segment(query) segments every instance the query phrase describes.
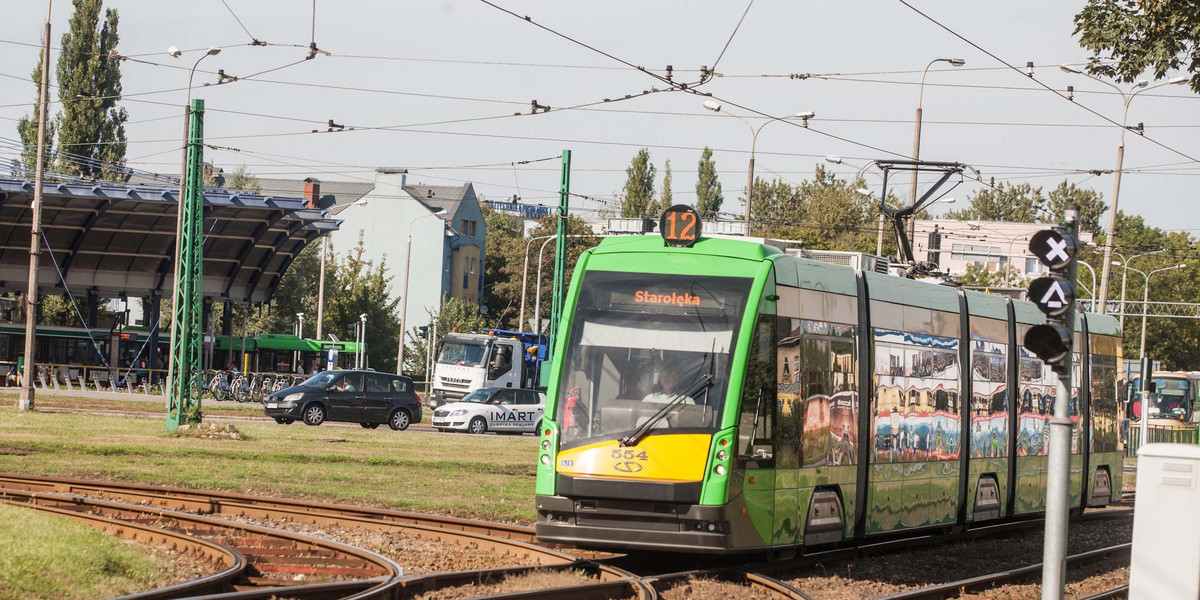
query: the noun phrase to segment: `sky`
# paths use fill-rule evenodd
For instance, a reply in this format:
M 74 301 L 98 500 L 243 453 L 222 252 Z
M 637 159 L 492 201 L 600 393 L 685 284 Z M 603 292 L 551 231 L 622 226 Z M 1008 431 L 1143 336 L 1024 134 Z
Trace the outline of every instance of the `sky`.
M 1083 3 L 1018 0 L 1001 3 L 929 1 L 681 1 L 534 2 L 522 0 L 411 2 L 240 0 L 110 0 L 104 6 L 118 10 L 125 108 L 129 111 L 127 160 L 134 169 L 177 174 L 189 70 L 211 45 L 223 50 L 197 64 L 191 94 L 206 101 L 206 159 L 229 172 L 241 164 L 260 176 L 372 182 L 376 167 L 406 167 L 410 184 L 455 185 L 470 181 L 484 198 L 556 204 L 562 150 L 572 150 L 571 192 L 571 210 L 584 216 L 613 206 L 634 153 L 646 146 L 659 173 L 657 192 L 670 159 L 675 202 L 694 202 L 697 163 L 703 147 L 712 147 L 725 195 L 724 212 L 739 216 L 753 134 L 741 116 L 756 128 L 756 176 L 799 183 L 820 163 L 849 179 L 864 167 L 868 185 L 878 194 L 882 179 L 869 160 L 911 158 L 922 68 L 936 58 L 964 58 L 964 67 L 937 62 L 928 71 L 922 95 L 921 159 L 966 163 L 990 180 L 1053 188 L 1064 180 L 1097 190 L 1111 203 L 1114 176 L 1087 172 L 1115 168 L 1120 126 L 1124 103 L 1110 86 L 1059 70 L 1058 64 L 1085 62 L 1071 22 Z M 1127 133 L 1120 208 L 1166 230 L 1200 230 L 1195 176 L 1200 175 L 1199 97 L 1184 86 L 1166 86 L 1139 94 L 1130 102 L 1128 124 L 1145 123 L 1145 137 Z M 5 0 L 6 29 L 0 41 L 0 138 L 17 139 L 15 119 L 31 113 L 37 92 L 29 78 L 37 60 L 46 3 Z M 693 92 L 675 91 L 637 67 L 662 75 L 671 64 L 674 81 L 695 82 L 703 65 L 717 74 Z M 57 47 L 73 7 L 65 0 L 53 2 L 52 43 Z M 984 184 L 967 179 L 949 193 L 961 208 Z M 766 121 L 804 111 L 816 113 L 806 129 L 797 121 Z M 889 182 L 903 198 L 908 196 L 907 176 Z M 217 70 L 242 79 L 217 86 Z M 721 114 L 703 109 L 704 100 L 722 102 Z M 312 41 L 325 53 L 304 61 Z M 1074 102 L 1042 86 L 1062 92 L 1074 86 Z M 185 50 L 181 59 L 166 54 L 170 45 Z M 530 114 L 532 100 L 551 110 Z M 827 154 L 842 157 L 841 165 L 824 161 Z M 330 119 L 345 130 L 327 132 Z

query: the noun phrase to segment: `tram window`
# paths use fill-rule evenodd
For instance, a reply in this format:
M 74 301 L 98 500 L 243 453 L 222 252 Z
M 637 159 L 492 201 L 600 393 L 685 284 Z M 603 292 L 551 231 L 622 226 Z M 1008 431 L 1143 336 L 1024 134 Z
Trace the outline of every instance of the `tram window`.
M 774 435 L 776 431 L 776 415 L 777 409 L 775 360 L 776 356 L 774 317 L 761 314 L 756 324 L 746 369 L 739 423 L 739 455 L 756 462 L 758 468 L 772 468 L 774 464 Z

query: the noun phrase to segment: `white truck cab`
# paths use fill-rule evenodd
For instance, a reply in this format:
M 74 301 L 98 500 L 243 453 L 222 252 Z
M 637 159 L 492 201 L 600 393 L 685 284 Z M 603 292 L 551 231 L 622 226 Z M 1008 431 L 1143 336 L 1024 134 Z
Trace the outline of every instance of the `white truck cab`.
M 515 388 L 532 387 L 534 375 L 524 359 L 525 346 L 520 339 L 492 335 L 451 333 L 442 337 L 442 348 L 435 367 L 432 391 L 428 400 L 431 408 L 460 400 L 472 391 L 485 387 L 496 388 Z

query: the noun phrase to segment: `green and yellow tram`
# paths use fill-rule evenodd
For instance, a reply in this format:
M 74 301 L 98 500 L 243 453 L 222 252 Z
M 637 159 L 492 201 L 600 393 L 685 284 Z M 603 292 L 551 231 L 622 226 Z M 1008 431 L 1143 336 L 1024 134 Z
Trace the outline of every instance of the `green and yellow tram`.
M 655 235 L 607 239 L 580 257 L 571 283 L 556 345 L 540 442 L 536 485 L 537 537 L 588 547 L 707 552 L 755 551 L 859 541 L 1026 517 L 1044 510 L 1049 426 L 1055 390 L 1053 371 L 1019 345 L 1026 331 L 1045 317 L 1030 303 L 797 258 L 764 244 L 728 239 L 697 239 L 690 246 Z M 1077 509 L 1105 504 L 1120 496 L 1122 459 L 1117 392 L 1120 334 L 1115 318 L 1087 313 L 1077 320 L 1071 414 L 1077 425 L 1071 448 L 1071 503 Z

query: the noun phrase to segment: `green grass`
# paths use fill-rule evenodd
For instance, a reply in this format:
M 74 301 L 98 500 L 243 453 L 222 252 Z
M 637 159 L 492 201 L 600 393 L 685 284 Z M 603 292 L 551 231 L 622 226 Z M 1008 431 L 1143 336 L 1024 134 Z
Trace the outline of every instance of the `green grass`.
M 0 600 L 33 599 L 61 600 L 103 598 L 125 595 L 158 587 L 161 567 L 143 553 L 141 549 L 83 524 L 28 508 L 0 504 L 0 548 L 5 548 L 0 563 Z
M 145 418 L 91 414 L 24 412 L 15 410 L 15 402 L 0 400 L 0 472 L 102 479 L 353 503 L 412 511 L 531 524 L 534 517 L 533 500 L 537 438 L 530 436 L 473 435 L 437 433 L 413 428 L 403 432 L 329 426 L 279 425 L 269 421 L 236 424 L 246 440 L 209 439 L 166 432 L 164 419 L 152 413 Z

